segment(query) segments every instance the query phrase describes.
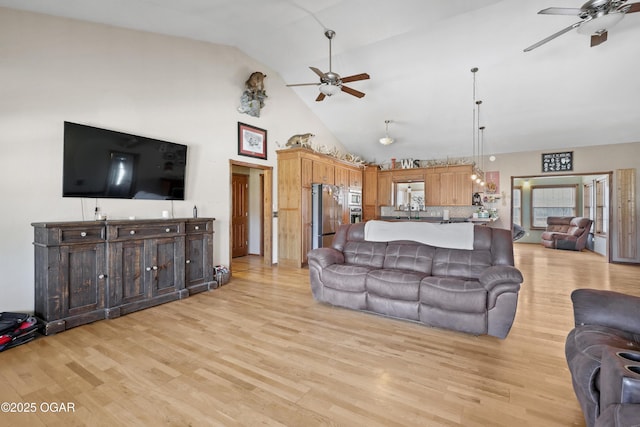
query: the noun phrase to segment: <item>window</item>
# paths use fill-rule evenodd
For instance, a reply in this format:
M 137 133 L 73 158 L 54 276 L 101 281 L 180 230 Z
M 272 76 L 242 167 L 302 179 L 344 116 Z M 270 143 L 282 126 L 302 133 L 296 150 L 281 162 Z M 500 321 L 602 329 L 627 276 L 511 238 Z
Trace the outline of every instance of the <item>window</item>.
M 513 190 L 512 199 L 513 215 L 512 219 L 513 223 L 522 226 L 522 206 L 521 202 L 522 196 L 522 187 L 514 187 Z
M 531 186 L 532 199 L 531 210 L 531 228 L 546 228 L 548 216 L 576 216 L 577 205 L 577 185 L 565 186 Z

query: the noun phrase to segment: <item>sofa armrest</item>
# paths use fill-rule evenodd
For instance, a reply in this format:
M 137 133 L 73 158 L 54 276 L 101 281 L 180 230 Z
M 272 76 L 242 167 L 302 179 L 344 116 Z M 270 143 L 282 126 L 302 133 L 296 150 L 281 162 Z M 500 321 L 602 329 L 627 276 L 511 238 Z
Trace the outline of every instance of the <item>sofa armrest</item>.
M 308 253 L 307 257 L 310 264 L 313 262 L 319 266 L 317 267 L 324 268 L 333 264 L 344 264 L 344 254 L 336 249 L 326 247 L 324 248 L 320 248 L 314 249 Z
M 509 284 L 513 285 L 514 291 L 518 291 L 521 283 L 523 282 L 523 277 L 520 271 L 515 267 L 507 265 L 495 265 L 489 267 L 482 272 L 479 278 L 480 283 L 489 291 L 499 285 Z
M 523 281 L 523 277 L 520 271 L 515 267 L 508 265 L 495 265 L 489 267 L 481 273 L 479 280 L 488 292 L 487 309 L 493 309 L 499 296 L 506 293 L 516 293 L 520 290 L 520 285 Z
M 572 292 L 571 297 L 573 303 L 575 326 L 587 324 L 605 326 L 633 333 L 640 333 L 640 297 L 633 296 L 611 291 L 590 289 L 577 289 Z

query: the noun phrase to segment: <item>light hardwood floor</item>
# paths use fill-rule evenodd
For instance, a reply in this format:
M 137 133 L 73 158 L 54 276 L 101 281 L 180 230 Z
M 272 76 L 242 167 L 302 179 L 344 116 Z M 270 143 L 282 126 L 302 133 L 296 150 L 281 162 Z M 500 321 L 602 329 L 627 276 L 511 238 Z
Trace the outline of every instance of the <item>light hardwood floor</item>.
M 218 289 L 118 318 L 82 326 L 0 353 L 0 402 L 35 403 L 36 413 L 0 413 L 0 426 L 198 426 L 313 425 L 372 426 L 584 426 L 564 357 L 564 340 L 573 323 L 569 292 L 578 287 L 609 289 L 640 295 L 639 266 L 607 264 L 602 256 L 587 252 L 556 251 L 529 244 L 515 244 L 516 263 L 525 276 L 515 323 L 507 340 L 484 336 L 478 337 L 318 304 L 311 297 L 307 270 L 263 266 L 259 257 L 249 257 L 234 261 L 232 282 Z M 71 403 L 75 411 L 67 413 L 44 412 L 50 403 Z

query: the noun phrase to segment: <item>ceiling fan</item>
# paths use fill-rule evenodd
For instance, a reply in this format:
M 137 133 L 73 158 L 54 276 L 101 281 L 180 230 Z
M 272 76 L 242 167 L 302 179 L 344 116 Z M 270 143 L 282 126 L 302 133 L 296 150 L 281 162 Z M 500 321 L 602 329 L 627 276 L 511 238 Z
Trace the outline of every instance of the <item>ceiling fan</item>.
M 332 71 L 332 58 L 331 43 L 335 33 L 333 30 L 327 29 L 324 34 L 329 40 L 329 70 L 326 74 L 314 67 L 308 67 L 319 76 L 321 82 L 314 83 L 289 84 L 288 87 L 297 86 L 302 86 L 315 85 L 319 86 L 320 93 L 316 99 L 316 101 L 321 101 L 327 96 L 331 96 L 341 91 L 342 91 L 359 98 L 365 97 L 364 93 L 343 85 L 345 83 L 368 79 L 371 77 L 366 73 L 357 74 L 345 77 L 340 77 L 340 75 Z
M 574 15 L 583 19 L 526 48 L 524 52 L 530 51 L 576 28 L 579 33 L 591 35 L 591 47 L 597 46 L 607 40 L 607 31 L 616 24 L 628 13 L 640 12 L 640 2 L 634 3 L 626 4 L 627 0 L 589 0 L 579 8 L 570 8 L 552 7 L 541 10 L 537 14 L 556 15 Z

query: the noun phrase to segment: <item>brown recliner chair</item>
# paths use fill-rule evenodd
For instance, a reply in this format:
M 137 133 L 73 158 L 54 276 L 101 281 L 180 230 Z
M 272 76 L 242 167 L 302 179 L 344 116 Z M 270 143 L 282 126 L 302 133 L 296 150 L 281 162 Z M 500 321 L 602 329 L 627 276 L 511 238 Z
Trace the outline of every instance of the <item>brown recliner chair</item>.
M 584 217 L 547 217 L 547 226 L 541 237 L 542 241 L 542 245 L 548 248 L 573 250 L 580 251 L 585 248 L 592 223 L 591 219 Z

